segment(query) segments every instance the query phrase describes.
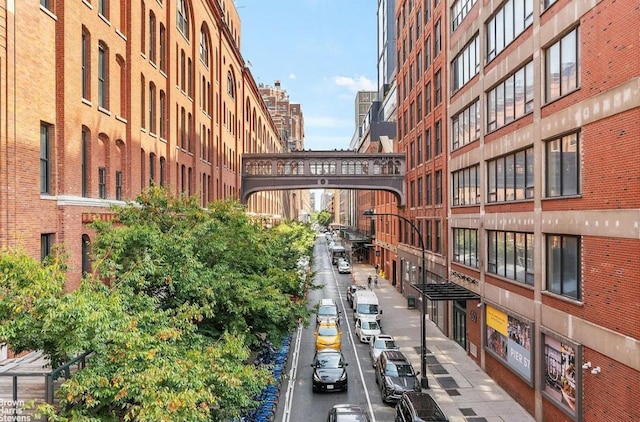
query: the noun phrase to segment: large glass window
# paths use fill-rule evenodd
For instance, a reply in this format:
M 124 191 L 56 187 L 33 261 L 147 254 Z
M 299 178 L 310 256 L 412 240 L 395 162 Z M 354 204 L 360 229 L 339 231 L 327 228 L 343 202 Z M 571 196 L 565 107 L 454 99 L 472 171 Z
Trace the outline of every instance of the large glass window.
M 83 27 L 82 34 L 82 65 L 81 63 L 82 69 L 81 75 L 82 79 L 82 98 L 86 99 L 90 99 L 90 77 L 91 69 L 90 62 L 91 64 L 90 41 L 91 37 L 87 29 Z
M 478 267 L 478 243 L 477 229 L 457 228 L 453 228 L 453 261 L 458 263 L 476 268 Z
M 505 125 L 529 113 L 533 110 L 533 97 L 534 93 L 533 80 L 533 62 L 531 61 L 487 92 L 487 130 L 492 131 Z
M 545 176 L 546 184 L 545 193 L 547 197 L 555 197 L 573 195 L 579 194 L 581 190 L 580 183 L 580 137 L 579 133 L 573 133 L 550 141 L 546 143 L 546 168 Z
M 487 162 L 487 175 L 488 179 L 487 188 L 487 202 L 493 202 L 517 201 L 519 200 L 532 199 L 534 192 L 534 184 L 533 147 L 525 149 Z
M 451 125 L 452 127 L 452 150 L 455 150 L 480 138 L 480 114 L 479 101 L 477 98 L 473 103 L 452 117 Z
M 547 48 L 545 52 L 546 101 L 548 102 L 560 97 L 578 88 L 579 84 L 579 43 L 578 28 L 575 28 L 556 43 Z
M 451 73 L 452 89 L 454 92 L 458 90 L 472 79 L 479 72 L 480 60 L 480 42 L 479 35 L 477 34 L 454 59 L 451 64 Z
M 558 235 L 546 235 L 546 290 L 554 293 L 572 298 L 577 300 L 581 300 L 581 284 L 580 269 L 581 265 L 580 246 L 580 238 L 576 236 Z
M 442 170 L 437 170 L 435 173 L 435 204 L 442 204 Z
M 476 0 L 455 0 L 451 8 L 451 32 L 454 32 L 462 22 L 473 6 L 476 2 Z
M 487 61 L 492 60 L 523 32 L 527 28 L 533 23 L 533 0 L 507 0 L 495 13 L 486 25 L 487 41 Z
M 177 5 L 177 28 L 188 41 L 189 38 L 189 15 L 187 7 L 185 0 L 178 0 Z
M 452 193 L 452 203 L 454 206 L 461 205 L 474 205 L 480 203 L 479 171 L 479 165 L 475 165 L 452 173 L 452 182 L 453 186 Z
M 534 237 L 532 233 L 509 232 L 503 231 L 487 231 L 488 245 L 488 249 L 487 253 L 488 261 L 487 271 L 494 274 L 529 285 L 533 285 L 534 281 Z

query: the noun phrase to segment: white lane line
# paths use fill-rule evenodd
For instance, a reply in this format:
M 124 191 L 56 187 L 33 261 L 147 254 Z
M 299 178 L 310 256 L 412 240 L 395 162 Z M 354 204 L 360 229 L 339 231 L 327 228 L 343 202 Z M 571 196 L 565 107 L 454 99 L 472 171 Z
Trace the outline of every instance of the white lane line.
M 366 385 L 362 368 L 358 355 L 353 333 L 352 328 L 348 320 L 347 316 L 345 303 L 342 292 L 339 285 L 335 272 L 332 265 L 332 270 L 334 277 L 334 282 L 336 285 L 338 292 L 339 299 L 342 307 L 345 324 L 347 327 L 347 331 L 349 335 L 349 339 L 353 347 L 358 369 L 360 376 L 361 381 L 364 391 L 372 422 L 376 422 L 375 415 L 373 411 L 372 405 Z
M 299 359 L 302 333 L 302 325 L 299 325 L 296 334 L 295 344 L 292 357 L 291 368 L 289 372 L 287 388 L 285 395 L 285 405 L 283 413 L 283 418 L 282 422 L 288 422 L 290 419 L 296 381 L 297 368 Z

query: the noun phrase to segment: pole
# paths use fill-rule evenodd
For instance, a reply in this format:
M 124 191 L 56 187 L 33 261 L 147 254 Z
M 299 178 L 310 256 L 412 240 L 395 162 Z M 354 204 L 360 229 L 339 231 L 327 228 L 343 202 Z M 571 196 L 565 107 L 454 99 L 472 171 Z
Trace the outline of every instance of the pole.
M 368 216 L 374 216 L 378 215 L 383 216 L 394 216 L 408 223 L 417 234 L 420 240 L 422 267 L 422 278 L 420 286 L 421 300 L 422 304 L 421 309 L 421 316 L 420 327 L 421 333 L 420 337 L 421 341 L 421 387 L 424 389 L 429 389 L 428 379 L 426 369 L 426 315 L 426 300 L 424 291 L 426 286 L 426 257 L 424 241 L 422 233 L 412 221 L 401 215 L 393 213 L 377 213 L 373 210 L 365 210 L 363 215 Z

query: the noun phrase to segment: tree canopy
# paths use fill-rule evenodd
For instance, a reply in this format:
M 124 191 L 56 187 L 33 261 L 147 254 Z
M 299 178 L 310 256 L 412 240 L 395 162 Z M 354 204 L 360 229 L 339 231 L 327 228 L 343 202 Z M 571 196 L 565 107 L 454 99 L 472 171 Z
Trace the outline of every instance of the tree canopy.
M 302 277 L 296 264 L 301 257 L 310 255 L 315 235 L 303 224 L 284 224 L 268 229 L 251 220 L 238 202 L 218 202 L 205 209 L 198 205 L 196 199 L 173 196 L 158 188 L 150 188 L 136 202 L 114 210 L 117 216 L 114 222 L 97 221 L 93 226 L 96 234 L 92 244 L 93 268 L 75 291 L 65 292 L 65 263 L 62 255 L 43 264 L 29 258 L 20 250 L 4 250 L 0 257 L 0 341 L 6 341 L 15 350 L 43 350 L 54 366 L 82 352 L 91 351 L 88 366 L 63 383 L 58 393 L 59 406 L 43 408 L 51 420 L 221 420 L 229 420 L 254 404 L 252 399 L 271 378 L 268 369 L 253 365 L 248 356 L 259 335 L 264 335 L 276 344 L 301 321 L 307 322 L 309 313 L 305 299 L 309 280 Z

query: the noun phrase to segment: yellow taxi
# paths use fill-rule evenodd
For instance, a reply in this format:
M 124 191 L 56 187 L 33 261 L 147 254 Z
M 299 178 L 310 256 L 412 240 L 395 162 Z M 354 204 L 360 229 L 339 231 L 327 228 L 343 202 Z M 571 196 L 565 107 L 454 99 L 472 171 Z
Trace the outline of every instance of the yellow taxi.
M 337 321 L 330 320 L 332 321 L 324 321 L 317 325 L 315 333 L 315 350 L 330 349 L 341 350 L 341 331 Z

